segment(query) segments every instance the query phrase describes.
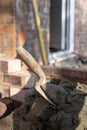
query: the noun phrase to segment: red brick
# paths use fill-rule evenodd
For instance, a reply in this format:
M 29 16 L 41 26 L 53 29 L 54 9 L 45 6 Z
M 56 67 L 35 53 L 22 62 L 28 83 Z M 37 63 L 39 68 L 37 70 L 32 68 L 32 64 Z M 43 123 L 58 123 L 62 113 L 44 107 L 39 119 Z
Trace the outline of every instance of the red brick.
M 23 88 L 27 83 L 31 76 L 30 72 L 26 70 L 22 70 L 18 72 L 10 73 L 6 74 L 6 72 L 3 76 L 3 82 L 5 83 L 9 83 L 9 85 L 14 87 Z
M 7 9 L 11 8 L 15 7 L 13 6 L 14 4 L 15 3 L 11 0 L 7 0 L 6 2 L 2 0 L 0 0 L 0 7 L 3 8 L 9 8 Z
M 4 114 L 7 109 L 6 105 L 4 103 L 0 102 L 0 117 Z
M 5 57 L 3 58 L 4 57 L 0 58 L 0 72 L 7 73 L 18 71 L 22 70 L 21 69 L 21 60 L 12 58 L 7 58 Z
M 6 116 L 11 113 L 12 109 L 13 111 L 14 109 L 13 101 L 7 98 L 2 98 L 4 99 L 0 99 L 0 119 Z
M 0 97 L 2 97 L 3 89 L 3 87 L 0 83 Z
M 10 98 L 17 101 L 23 101 L 24 103 L 25 96 L 22 91 L 22 90 L 18 88 L 14 88 L 12 86 L 10 89 Z
M 0 84 L 0 88 L 1 98 L 8 97 L 10 97 L 10 85 L 8 84 Z
M 18 88 L 15 88 L 11 87 L 10 90 L 10 98 L 13 100 L 21 102 L 25 102 L 26 98 L 35 94 L 35 90 L 33 88 L 31 89 L 26 89 L 22 90 Z
M 0 53 L 0 59 L 2 57 L 6 57 L 6 54 L 2 53 Z
M 9 98 L 10 96 L 10 87 L 8 86 L 2 86 L 4 87 L 3 94 L 2 96 L 5 97 Z
M 3 81 L 3 73 L 0 73 L 0 83 L 4 82 Z

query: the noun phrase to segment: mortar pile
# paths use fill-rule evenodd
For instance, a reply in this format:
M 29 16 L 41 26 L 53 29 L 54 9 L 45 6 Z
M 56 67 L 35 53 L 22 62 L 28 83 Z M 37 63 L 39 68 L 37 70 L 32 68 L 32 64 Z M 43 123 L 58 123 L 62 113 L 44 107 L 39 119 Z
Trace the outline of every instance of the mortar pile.
M 86 130 L 87 126 L 86 120 L 87 116 L 87 96 L 86 98 L 87 87 L 86 85 L 73 82 L 62 79 L 58 80 L 53 79 L 53 80 L 50 81 L 54 88 L 56 87 L 57 92 L 54 96 L 52 92 L 52 98 L 53 96 L 56 103 L 57 103 L 57 107 L 55 107 L 51 105 L 43 98 L 39 95 L 34 96 L 36 97 L 31 97 L 31 99 L 28 99 L 26 103 L 19 109 L 16 110 L 14 114 L 14 120 L 16 116 L 15 129 L 16 130 L 20 129 L 19 128 L 23 130 L 27 129 L 25 130 Z M 35 103 L 36 105 L 35 109 L 32 110 L 32 107 Z M 17 121 L 18 120 L 21 122 L 17 123 Z M 22 123 L 21 124 L 21 125 L 18 124 Z M 60 87 L 61 85 L 61 89 Z M 58 87 L 58 91 L 57 89 Z

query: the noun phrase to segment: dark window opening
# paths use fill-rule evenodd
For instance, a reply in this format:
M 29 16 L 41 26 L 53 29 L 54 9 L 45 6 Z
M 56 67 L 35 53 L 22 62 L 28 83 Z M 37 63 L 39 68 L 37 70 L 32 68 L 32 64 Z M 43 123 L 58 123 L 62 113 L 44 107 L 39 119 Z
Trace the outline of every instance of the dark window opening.
M 62 1 L 64 0 L 51 0 L 50 15 L 50 52 L 57 52 L 63 50 L 67 50 L 69 49 L 70 33 L 70 1 L 68 0 Z M 64 15 L 64 19 L 63 17 L 62 15 Z M 63 30 L 63 34 L 62 36 L 62 32 Z

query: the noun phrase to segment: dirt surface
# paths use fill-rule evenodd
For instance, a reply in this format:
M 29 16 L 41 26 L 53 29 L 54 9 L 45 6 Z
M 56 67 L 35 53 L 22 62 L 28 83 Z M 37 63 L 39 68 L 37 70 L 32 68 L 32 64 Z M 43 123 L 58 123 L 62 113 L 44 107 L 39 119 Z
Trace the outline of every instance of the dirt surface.
M 0 121 L 0 130 L 87 130 L 87 91 L 87 85 L 73 82 L 62 79 L 58 80 L 55 79 L 51 80 L 51 84 L 54 85 L 57 89 L 58 85 L 62 87 L 62 91 L 58 89 L 58 90 L 55 95 L 57 95 L 56 96 L 55 101 L 57 105 L 57 107 L 53 107 L 52 105 L 48 104 L 48 106 L 42 111 L 38 117 L 34 116 L 35 115 L 30 116 L 31 111 L 31 107 L 35 99 L 35 97 L 34 96 L 28 99 L 27 100 L 21 107 L 17 109 L 11 114 L 7 117 L 1 120 Z M 81 62 L 77 64 L 76 64 L 75 60 L 74 62 L 70 62 L 76 59 L 72 59 L 66 66 L 71 67 L 71 65 L 75 68 L 80 68 L 78 67 L 84 68 L 84 66 Z M 63 66 L 65 66 L 66 63 L 64 62 Z M 55 97 L 55 96 L 51 95 L 54 97 Z

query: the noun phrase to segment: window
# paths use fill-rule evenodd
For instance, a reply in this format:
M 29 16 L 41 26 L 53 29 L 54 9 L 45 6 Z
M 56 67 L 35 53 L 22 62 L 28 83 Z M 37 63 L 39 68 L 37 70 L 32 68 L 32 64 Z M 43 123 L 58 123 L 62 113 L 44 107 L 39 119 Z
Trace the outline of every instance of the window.
M 73 9 L 74 5 L 73 7 L 74 3 L 74 0 L 70 1 L 71 0 L 51 0 L 50 18 L 50 39 L 51 37 L 50 44 L 50 48 L 52 52 L 52 50 L 56 51 L 65 50 L 69 50 L 70 48 L 70 44 L 71 38 L 69 38 L 73 36 L 73 34 L 70 34 L 72 30 L 73 33 L 73 29 L 74 25 L 73 27 L 74 21 L 73 17 L 74 13 L 74 7 Z
M 69 53 L 67 52 L 73 51 L 74 45 L 74 39 L 73 41 L 74 37 L 74 0 L 51 0 L 50 15 L 50 53 L 51 51 L 50 55 L 52 55 L 54 52 L 57 56 L 61 51 L 61 55 L 62 54 L 66 52 Z

